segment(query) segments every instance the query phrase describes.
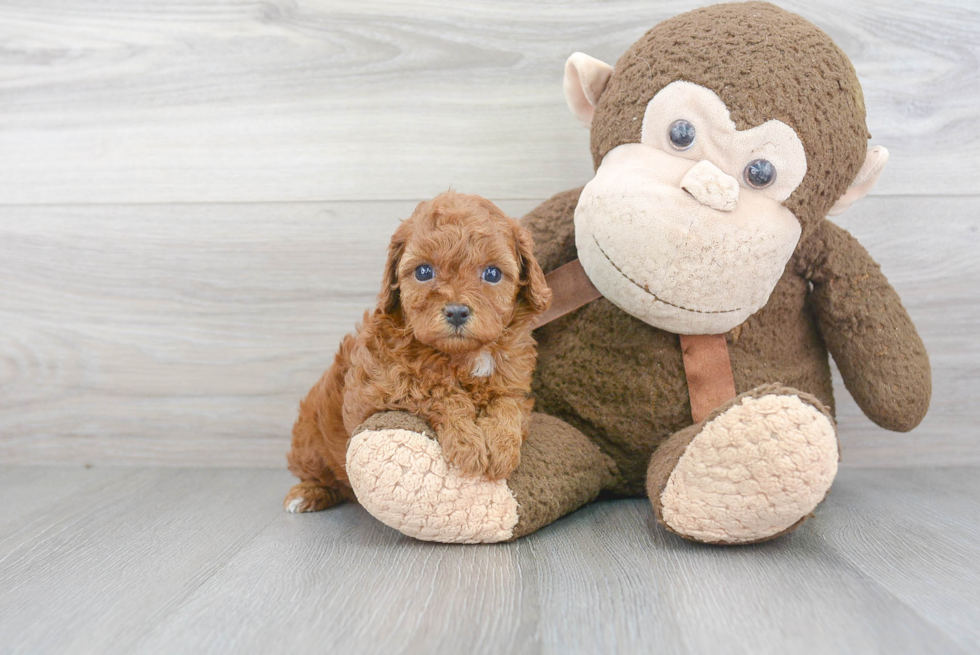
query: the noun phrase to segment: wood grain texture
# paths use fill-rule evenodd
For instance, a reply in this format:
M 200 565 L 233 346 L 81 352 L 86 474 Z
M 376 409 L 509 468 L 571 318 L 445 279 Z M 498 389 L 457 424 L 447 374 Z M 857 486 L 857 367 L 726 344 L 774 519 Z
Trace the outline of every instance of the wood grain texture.
M 341 338 L 373 303 L 380 281 L 386 243 L 398 220 L 410 214 L 413 202 L 382 202 L 7 208 L 0 221 L 0 462 L 197 465 L 210 466 L 282 466 L 298 401 L 328 365 Z M 883 266 L 918 325 L 932 357 L 935 390 L 931 412 L 920 429 L 905 435 L 885 432 L 870 423 L 838 384 L 840 428 L 845 466 L 882 466 L 980 462 L 980 445 L 973 428 L 980 423 L 980 348 L 974 336 L 980 317 L 980 205 L 975 198 L 874 198 L 863 201 L 838 221 L 855 234 Z M 528 211 L 537 201 L 501 203 L 514 216 Z
M 980 643 L 980 571 L 975 563 L 980 560 L 980 475 L 966 475 L 958 469 L 893 471 L 847 471 L 844 484 L 833 486 L 833 498 L 823 519 L 821 536 L 847 561 L 864 572 L 879 585 L 911 607 L 922 617 L 948 634 L 967 652 L 975 651 Z
M 613 63 L 634 40 L 660 20 L 705 3 L 694 0 L 587 2 L 468 0 L 461 2 L 174 0 L 142 3 L 131 0 L 7 0 L 0 4 L 0 98 L 0 204 L 404 199 L 430 196 L 451 185 L 497 198 L 541 198 L 585 182 L 591 174 L 587 135 L 565 107 L 561 86 L 564 58 L 578 49 Z M 781 0 L 779 4 L 806 16 L 828 32 L 851 57 L 863 82 L 873 142 L 889 146 L 893 159 L 877 193 L 954 194 L 980 193 L 980 11 L 969 1 L 927 5 L 909 0 L 868 2 Z
M 279 497 L 286 475 L 267 471 L 232 471 L 130 470 L 121 475 L 94 468 L 87 473 L 104 481 L 66 499 L 49 496 L 50 505 L 0 527 L 0 650 L 7 653 L 69 652 L 74 653 L 121 653 L 169 613 L 282 511 Z
M 491 546 L 448 546 L 415 541 L 386 528 L 355 504 L 311 515 L 287 515 L 278 502 L 290 483 L 286 472 L 229 470 L 113 471 L 95 468 L 89 490 L 66 501 L 52 496 L 29 517 L 0 523 L 0 650 L 6 653 L 267 653 L 271 652 L 404 653 L 787 653 L 967 653 L 975 651 L 980 623 L 977 469 L 844 470 L 817 516 L 789 537 L 757 546 L 724 548 L 689 544 L 657 526 L 646 500 L 598 502 L 518 542 Z
M 87 491 L 89 487 L 111 483 L 114 479 L 127 473 L 127 469 L 106 469 L 94 474 L 87 468 L 77 467 L 68 468 L 0 467 L 0 526 L 48 507 L 48 506 Z

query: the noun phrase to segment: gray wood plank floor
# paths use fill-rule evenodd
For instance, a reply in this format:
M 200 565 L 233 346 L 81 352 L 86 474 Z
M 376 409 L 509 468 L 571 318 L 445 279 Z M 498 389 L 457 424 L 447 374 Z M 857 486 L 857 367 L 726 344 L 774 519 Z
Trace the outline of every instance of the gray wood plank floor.
M 0 653 L 286 653 L 460 653 L 971 653 L 980 646 L 980 469 L 842 470 L 828 500 L 801 530 L 776 542 L 741 548 L 705 547 L 684 542 L 657 527 L 644 499 L 598 502 L 523 540 L 496 546 L 445 546 L 414 541 L 379 524 L 355 504 L 312 515 L 286 515 L 279 503 L 291 480 L 285 470 L 65 469 L 6 467 L 0 473 Z

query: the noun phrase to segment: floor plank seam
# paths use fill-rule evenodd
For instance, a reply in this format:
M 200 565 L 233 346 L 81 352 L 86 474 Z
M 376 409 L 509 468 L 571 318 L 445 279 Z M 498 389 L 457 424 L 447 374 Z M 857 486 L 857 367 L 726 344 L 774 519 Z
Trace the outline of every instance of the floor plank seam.
M 953 641 L 953 637 L 944 626 L 937 624 L 930 618 L 922 614 L 916 607 L 887 588 L 874 577 L 872 573 L 867 571 L 828 541 L 824 536 L 820 535 L 819 540 L 831 552 L 850 570 L 856 573 L 861 580 L 883 595 L 891 599 L 908 610 L 924 623 L 932 628 L 938 633 Z M 956 643 L 959 655 L 972 655 Z
M 196 593 L 231 564 L 232 560 L 266 531 L 273 524 L 281 517 L 277 511 L 269 520 L 247 537 L 243 537 L 225 549 L 222 553 L 229 552 L 228 556 L 223 559 L 221 564 L 203 576 L 199 576 L 195 583 L 187 588 L 180 598 L 169 604 L 146 628 L 142 634 L 132 642 L 132 651 L 137 652 L 141 644 L 151 637 L 155 630 L 162 627 L 177 614 Z
M 0 547 L 3 547 L 5 543 L 36 524 L 45 522 L 44 510 L 37 510 L 29 516 L 20 516 L 6 524 L 22 523 L 17 530 L 9 535 L 0 537 Z M 128 473 L 118 478 L 95 484 L 77 491 L 76 494 L 101 492 L 127 480 L 134 478 L 147 469 L 147 467 L 133 467 Z M 92 514 L 77 514 L 69 517 L 70 522 L 59 526 L 52 526 L 44 531 L 41 535 L 54 535 L 75 525 L 80 521 L 90 517 Z M 13 547 L 8 553 L 0 557 L 0 566 L 12 556 L 17 549 Z M 46 537 L 39 535 L 32 540 L 39 544 Z M 50 528 L 60 527 L 56 532 L 50 534 Z M 63 499 L 56 499 L 51 504 L 58 502 Z M 102 511 L 109 508 L 102 508 L 96 511 Z

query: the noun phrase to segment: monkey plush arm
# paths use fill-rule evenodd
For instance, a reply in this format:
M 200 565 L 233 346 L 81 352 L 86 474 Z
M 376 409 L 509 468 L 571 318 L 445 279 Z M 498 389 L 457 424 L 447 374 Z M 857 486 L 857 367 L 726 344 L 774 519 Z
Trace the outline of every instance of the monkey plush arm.
M 535 256 L 543 271 L 549 272 L 577 258 L 575 243 L 574 214 L 582 187 L 557 194 L 534 209 L 521 220 L 522 225 L 531 232 L 535 247 Z
M 931 396 L 931 370 L 925 347 L 899 297 L 868 253 L 848 232 L 824 219 L 801 251 L 802 274 L 812 283 L 811 297 L 821 333 L 840 370 L 846 387 L 865 414 L 878 425 L 893 431 L 909 431 L 919 424 L 926 414 Z

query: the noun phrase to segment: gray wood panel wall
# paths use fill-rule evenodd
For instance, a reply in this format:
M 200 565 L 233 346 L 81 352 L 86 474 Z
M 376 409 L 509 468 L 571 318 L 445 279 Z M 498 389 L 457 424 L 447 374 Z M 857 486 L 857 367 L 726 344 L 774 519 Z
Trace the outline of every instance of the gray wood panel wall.
M 591 174 L 587 134 L 566 109 L 561 88 L 563 61 L 577 49 L 611 62 L 655 22 L 703 3 L 685 1 L 509 2 L 162 0 L 148 4 L 133 0 L 1 0 L 0 5 L 0 462 L 257 466 L 281 466 L 297 402 L 327 365 L 340 338 L 374 300 L 388 235 L 417 201 L 447 188 L 483 194 L 518 216 L 554 193 L 585 183 Z M 844 464 L 870 466 L 980 462 L 978 388 L 980 349 L 974 337 L 980 316 L 980 8 L 972 2 L 779 2 L 806 16 L 833 36 L 853 60 L 864 85 L 873 142 L 888 146 L 893 157 L 875 194 L 838 220 L 868 246 L 902 295 L 932 354 L 935 382 L 933 409 L 923 426 L 908 435 L 894 435 L 875 428 L 839 389 Z

